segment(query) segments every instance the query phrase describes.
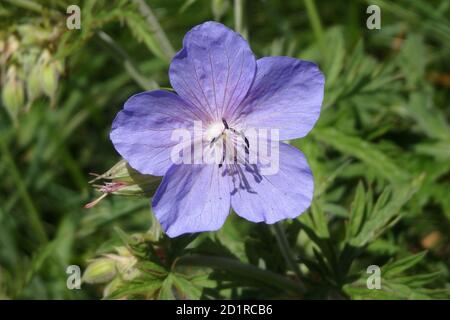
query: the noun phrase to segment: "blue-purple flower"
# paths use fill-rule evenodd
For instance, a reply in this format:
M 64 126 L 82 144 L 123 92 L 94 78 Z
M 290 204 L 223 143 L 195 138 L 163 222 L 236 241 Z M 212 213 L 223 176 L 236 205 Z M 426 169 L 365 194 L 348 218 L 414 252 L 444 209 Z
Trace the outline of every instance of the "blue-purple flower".
M 177 94 L 162 90 L 143 92 L 130 97 L 113 122 L 110 137 L 116 149 L 133 168 L 144 174 L 164 176 L 152 202 L 154 213 L 167 234 L 172 237 L 187 233 L 217 230 L 223 225 L 231 208 L 240 216 L 250 221 L 272 223 L 288 218 L 295 218 L 310 206 L 313 194 L 313 177 L 304 155 L 297 149 L 280 141 L 303 137 L 310 131 L 319 117 L 324 91 L 324 76 L 314 63 L 284 56 L 266 57 L 256 60 L 248 44 L 239 34 L 217 22 L 205 22 L 189 31 L 184 38 L 183 47 L 172 60 L 169 71 L 170 82 Z M 222 163 L 200 164 L 174 163 L 170 152 L 179 143 L 171 138 L 174 130 L 183 129 L 193 133 L 195 121 L 204 124 L 204 134 L 201 139 L 193 138 L 192 146 L 200 143 L 206 148 L 224 147 Z M 259 163 L 249 164 L 244 157 L 257 147 L 248 143 L 245 133 L 248 128 L 277 129 L 280 135 L 272 143 L 279 143 L 279 168 L 277 174 L 263 175 Z M 228 156 L 228 149 L 239 142 L 244 145 L 244 154 Z

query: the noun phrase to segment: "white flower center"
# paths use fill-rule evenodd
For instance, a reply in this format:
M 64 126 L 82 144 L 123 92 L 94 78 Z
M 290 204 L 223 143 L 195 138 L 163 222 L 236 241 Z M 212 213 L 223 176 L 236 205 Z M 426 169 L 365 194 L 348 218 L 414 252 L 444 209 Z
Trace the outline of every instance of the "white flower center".
M 214 159 L 215 163 L 222 167 L 223 164 L 227 164 L 246 163 L 245 157 L 249 152 L 249 141 L 242 132 L 230 127 L 226 120 L 222 118 L 222 122 L 216 122 L 207 127 L 205 133 L 205 137 L 208 144 L 210 155 L 208 158 Z
M 225 125 L 221 121 L 219 122 L 215 122 L 208 126 L 208 127 L 205 132 L 205 134 L 206 140 L 210 142 L 211 141 L 214 139 L 219 137 L 223 132 L 225 128 Z

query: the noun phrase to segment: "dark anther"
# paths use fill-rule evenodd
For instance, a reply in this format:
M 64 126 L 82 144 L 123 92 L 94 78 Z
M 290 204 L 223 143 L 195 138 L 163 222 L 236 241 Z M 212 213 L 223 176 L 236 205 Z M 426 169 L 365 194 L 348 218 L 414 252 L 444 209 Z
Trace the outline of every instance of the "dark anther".
M 229 127 L 225 119 L 223 118 L 222 117 L 222 121 L 225 127 L 225 129 L 229 129 Z
M 245 146 L 246 144 L 245 149 L 245 153 L 248 154 L 249 154 L 249 142 L 247 138 L 247 137 L 244 136 Z

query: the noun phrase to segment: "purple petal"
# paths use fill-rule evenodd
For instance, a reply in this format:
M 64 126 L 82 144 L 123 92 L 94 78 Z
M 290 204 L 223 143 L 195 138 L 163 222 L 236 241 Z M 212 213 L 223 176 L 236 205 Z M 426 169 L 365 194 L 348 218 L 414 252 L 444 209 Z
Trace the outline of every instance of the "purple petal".
M 237 178 L 241 184 L 232 186 L 232 194 L 231 203 L 232 207 L 237 214 L 246 219 L 255 222 L 265 222 L 271 224 L 283 219 L 296 217 L 306 210 L 310 206 L 313 195 L 313 177 L 310 169 L 304 156 L 299 150 L 292 146 L 280 142 L 280 166 L 277 174 L 271 175 L 261 176 L 259 171 L 250 166 L 246 167 L 239 165 L 241 173 Z
M 217 22 L 206 22 L 195 27 L 186 34 L 183 41 L 183 49 L 176 54 L 170 66 L 169 75 L 172 86 L 179 95 L 204 112 L 212 119 L 219 120 L 223 117 L 227 117 L 229 110 L 235 109 L 242 101 L 250 88 L 256 72 L 256 63 L 255 58 L 247 42 L 237 33 Z
M 218 229 L 223 225 L 230 210 L 230 186 L 228 178 L 223 175 L 223 170 L 216 165 L 174 165 L 167 172 L 153 199 L 152 205 L 156 216 L 166 233 L 171 237 L 175 237 L 182 234 L 205 231 L 213 231 Z
M 324 75 L 314 63 L 293 58 L 280 56 L 278 57 L 267 57 L 257 60 L 257 72 L 254 83 L 242 105 L 243 106 L 237 117 L 244 123 L 247 128 L 272 128 L 280 130 L 280 139 L 285 140 L 303 137 L 312 129 L 319 116 L 324 93 Z
M 123 158 L 135 169 L 144 174 L 163 175 L 173 163 L 170 157 L 171 149 L 180 141 L 173 141 L 171 137 L 173 130 L 181 128 L 192 130 L 193 126 L 193 121 L 200 121 L 200 116 L 194 108 L 175 94 L 165 91 L 157 90 L 137 94 L 128 99 L 125 104 L 123 110 L 119 112 L 113 122 L 110 137 L 116 149 Z

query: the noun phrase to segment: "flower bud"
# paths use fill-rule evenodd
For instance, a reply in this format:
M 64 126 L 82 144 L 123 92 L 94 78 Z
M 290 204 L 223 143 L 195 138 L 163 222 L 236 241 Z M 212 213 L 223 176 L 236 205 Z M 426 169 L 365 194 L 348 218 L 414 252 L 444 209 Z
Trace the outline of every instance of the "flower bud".
M 4 48 L 1 50 L 2 54 L 0 60 L 1 63 L 4 64 L 12 54 L 13 54 L 18 50 L 20 45 L 18 40 L 14 35 L 10 35 L 4 45 Z
M 49 64 L 42 66 L 42 89 L 47 96 L 52 99 L 56 96 L 56 92 L 58 84 L 58 73 L 57 75 L 54 65 L 53 67 L 53 63 L 49 63 Z
M 136 257 L 132 256 L 124 256 L 113 254 L 107 254 L 104 256 L 116 262 L 116 267 L 122 278 L 126 280 L 131 280 L 138 276 L 140 272 L 136 267 L 136 265 L 138 261 Z
M 40 71 L 41 69 L 39 64 L 32 65 L 27 76 L 27 91 L 28 105 L 31 105 L 32 102 L 41 95 L 42 91 L 41 84 L 41 75 Z
M 11 66 L 8 70 L 5 83 L 2 90 L 2 100 L 5 107 L 13 122 L 17 121 L 18 114 L 24 103 L 24 89 L 22 81 L 18 78 L 15 66 Z
M 83 282 L 94 284 L 95 283 L 104 283 L 109 281 L 113 279 L 117 272 L 116 266 L 116 262 L 112 259 L 108 258 L 100 258 L 92 261 L 88 266 L 83 275 Z
M 151 197 L 155 192 L 162 178 L 149 175 L 142 174 L 130 167 L 125 160 L 121 160 L 105 173 L 101 175 L 97 175 L 90 183 L 100 180 L 107 180 L 101 185 L 94 184 L 93 186 L 103 194 L 97 199 L 87 204 L 85 207 L 90 208 L 95 205 L 108 194 L 114 194 L 128 196 L 142 196 Z
M 56 95 L 58 85 L 58 81 L 59 75 L 62 71 L 63 67 L 60 61 L 53 60 L 49 52 L 45 50 L 42 55 L 40 59 L 40 67 L 41 87 L 43 92 L 50 98 L 53 104 Z

